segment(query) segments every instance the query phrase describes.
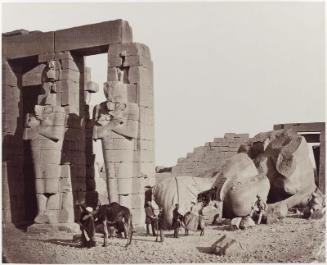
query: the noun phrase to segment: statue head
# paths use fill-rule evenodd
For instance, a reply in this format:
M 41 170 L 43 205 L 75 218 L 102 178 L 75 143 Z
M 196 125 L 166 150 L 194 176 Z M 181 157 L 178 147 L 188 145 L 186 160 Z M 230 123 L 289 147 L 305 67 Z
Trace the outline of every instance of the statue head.
M 55 70 L 55 60 L 50 60 L 48 63 L 48 68 L 51 70 Z
M 104 93 L 108 101 L 111 102 L 115 103 L 117 102 L 122 103 L 126 103 L 127 101 L 127 86 L 122 83 L 118 81 L 110 81 L 104 83 L 104 89 L 103 87 Z
M 37 105 L 35 105 L 34 109 L 35 117 L 39 120 L 43 120 L 43 106 Z

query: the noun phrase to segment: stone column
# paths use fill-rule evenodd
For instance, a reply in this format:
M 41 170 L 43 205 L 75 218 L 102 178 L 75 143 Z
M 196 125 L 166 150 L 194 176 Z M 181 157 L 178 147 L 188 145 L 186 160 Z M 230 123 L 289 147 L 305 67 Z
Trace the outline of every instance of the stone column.
M 139 112 L 137 104 L 128 102 L 127 99 L 127 87 L 123 80 L 124 73 L 117 68 L 118 80 L 105 83 L 104 90 L 107 101 L 96 106 L 94 115 L 95 123 L 93 138 L 102 140 L 104 160 L 107 176 L 108 197 L 110 202 L 117 202 L 125 206 L 130 208 L 130 195 L 132 192 L 132 183 L 134 160 L 134 139 L 137 137 Z
M 123 44 L 114 44 L 109 46 L 108 57 L 108 81 L 114 81 L 118 80 L 117 69 L 124 72 L 124 79 L 123 81 L 127 88 L 127 94 L 128 102 L 136 104 L 139 110 L 138 131 L 134 141 L 133 162 L 133 168 L 130 181 L 132 188 L 129 197 L 131 202 L 130 206 L 133 216 L 133 221 L 136 226 L 143 226 L 145 218 L 144 210 L 145 190 L 145 186 L 149 185 L 151 186 L 155 184 L 154 171 L 154 122 L 153 99 L 153 68 L 149 48 L 143 44 L 135 43 L 125 43 Z
M 4 57 L 2 63 L 2 146 L 3 150 L 2 161 L 2 187 L 3 185 L 2 201 L 3 205 L 2 216 L 3 223 L 10 224 L 20 224 L 26 221 L 24 203 L 25 185 L 23 171 L 23 146 L 21 137 L 22 133 L 22 126 L 23 122 L 22 117 L 22 109 L 21 90 L 19 87 L 19 75 L 15 73 L 12 67 Z
M 97 83 L 93 82 L 91 78 L 91 68 L 87 67 L 84 67 L 84 89 L 85 115 L 84 113 L 85 121 L 85 148 L 86 170 L 86 196 L 85 201 L 87 206 L 90 206 L 94 208 L 97 206 L 99 198 L 99 194 L 96 190 L 95 167 L 94 162 L 95 164 L 95 155 L 93 149 L 93 141 L 92 139 L 94 122 L 90 113 L 90 104 L 89 106 L 91 100 L 92 94 L 98 92 L 99 88 Z M 108 201 L 105 202 L 108 203 Z
M 36 69 L 42 69 L 40 75 L 44 94 L 39 95 L 38 102 L 34 109 L 34 113 L 28 115 L 23 139 L 30 140 L 31 144 L 35 176 L 35 183 L 38 212 L 34 222 L 41 225 L 34 225 L 28 229 L 52 229 L 56 227 L 60 229 L 69 229 L 73 231 L 78 231 L 78 225 L 74 223 L 74 214 L 73 191 L 80 191 L 85 193 L 85 151 L 83 130 L 84 126 L 82 118 L 84 114 L 80 109 L 80 103 L 84 97 L 84 89 L 80 89 L 80 73 L 81 63 L 68 52 L 63 52 L 54 54 L 45 54 L 37 56 L 40 64 Z

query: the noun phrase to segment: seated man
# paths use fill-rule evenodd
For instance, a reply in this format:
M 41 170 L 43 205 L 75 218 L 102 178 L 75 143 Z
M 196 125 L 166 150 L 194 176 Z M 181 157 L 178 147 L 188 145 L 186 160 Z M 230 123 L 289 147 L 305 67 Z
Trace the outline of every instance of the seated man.
M 260 224 L 261 222 L 262 216 L 265 211 L 266 211 L 267 207 L 266 203 L 263 201 L 259 195 L 256 195 L 257 199 L 254 203 L 251 209 L 250 216 L 251 218 L 255 212 L 258 216 L 257 224 Z
M 175 209 L 174 207 L 173 214 L 172 227 L 174 230 L 174 238 L 178 238 L 179 237 L 178 235 L 180 227 L 182 223 L 183 217 L 183 215 L 182 215 L 178 212 L 179 208 L 179 204 L 175 204 Z
M 95 246 L 96 245 L 95 238 L 95 225 L 93 209 L 92 207 L 86 207 L 81 214 L 79 222 L 80 224 L 80 228 L 82 232 L 82 247 L 85 247 L 90 248 Z

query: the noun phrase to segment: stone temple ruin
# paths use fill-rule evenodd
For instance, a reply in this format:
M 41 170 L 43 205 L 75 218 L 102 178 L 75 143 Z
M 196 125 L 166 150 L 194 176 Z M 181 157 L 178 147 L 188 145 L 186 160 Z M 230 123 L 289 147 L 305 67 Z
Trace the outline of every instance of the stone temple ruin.
M 72 229 L 76 228 L 76 204 L 84 201 L 90 206 L 96 207 L 98 197 L 94 177 L 94 158 L 92 141 L 100 139 L 102 143 L 107 178 L 106 179 L 110 200 L 118 202 L 132 209 L 134 225 L 144 224 L 144 186 L 154 184 L 154 132 L 153 109 L 153 82 L 152 63 L 149 49 L 146 45 L 133 42 L 132 30 L 127 21 L 117 20 L 62 30 L 47 32 L 19 30 L 3 34 L 3 58 L 2 63 L 3 83 L 3 176 L 3 222 L 7 224 L 33 224 L 39 227 L 54 226 Z M 89 114 L 89 101 L 91 94 L 98 90 L 97 84 L 91 82 L 90 71 L 84 64 L 84 57 L 106 52 L 108 56 L 107 80 L 104 89 L 107 100 L 95 107 L 94 120 Z
M 248 141 L 250 139 L 248 134 L 225 133 L 224 137 L 220 138 L 216 138 L 211 142 L 207 142 L 204 146 L 194 147 L 193 152 L 187 153 L 186 157 L 179 158 L 176 165 L 172 169 L 172 176 L 184 175 L 195 176 L 193 177 L 202 176 L 211 177 L 221 168 L 225 161 L 237 153 L 241 145 Z M 316 167 L 316 177 L 315 181 L 320 190 L 325 194 L 325 123 L 321 122 L 315 123 L 304 123 L 282 124 L 274 125 L 273 130 L 292 129 L 300 135 L 302 135 L 309 144 L 311 144 Z
M 19 30 L 3 34 L 3 59 L 2 63 L 3 83 L 3 162 L 3 220 L 4 224 L 27 225 L 34 224 L 28 229 L 42 229 L 53 228 L 73 230 L 78 229 L 76 222 L 78 217 L 77 203 L 85 203 L 93 208 L 97 205 L 100 188 L 96 180 L 95 155 L 93 151 L 93 141 L 101 141 L 104 159 L 106 195 L 110 202 L 116 201 L 132 210 L 134 226 L 143 226 L 145 218 L 144 213 L 145 187 L 155 185 L 153 90 L 153 68 L 149 48 L 143 44 L 133 42 L 132 30 L 127 21 L 118 20 L 49 32 Z M 225 161 L 237 153 L 241 145 L 250 139 L 248 134 L 226 133 L 223 138 L 216 138 L 203 146 L 197 147 L 184 158 L 180 158 L 172 169 L 172 176 L 200 176 L 212 177 Z M 316 184 L 325 194 L 325 123 L 300 123 L 275 125 L 274 130 L 292 128 L 306 139 L 311 145 L 316 167 Z M 89 114 L 91 95 L 99 90 L 98 85 L 91 80 L 91 69 L 85 66 L 85 57 L 101 53 L 108 53 L 107 81 L 104 85 L 105 101 L 94 107 L 93 116 Z

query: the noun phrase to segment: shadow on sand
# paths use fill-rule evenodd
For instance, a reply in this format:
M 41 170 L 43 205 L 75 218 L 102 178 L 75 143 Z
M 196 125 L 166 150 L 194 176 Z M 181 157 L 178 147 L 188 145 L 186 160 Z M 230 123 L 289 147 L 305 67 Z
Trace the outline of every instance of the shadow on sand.
M 67 246 L 77 248 L 82 248 L 81 245 L 80 241 L 73 240 L 69 239 L 39 239 L 38 241 L 44 242 L 47 243 L 51 243 L 56 245 Z
M 208 254 L 212 254 L 211 249 L 211 247 L 195 247 L 197 248 L 199 252 Z

